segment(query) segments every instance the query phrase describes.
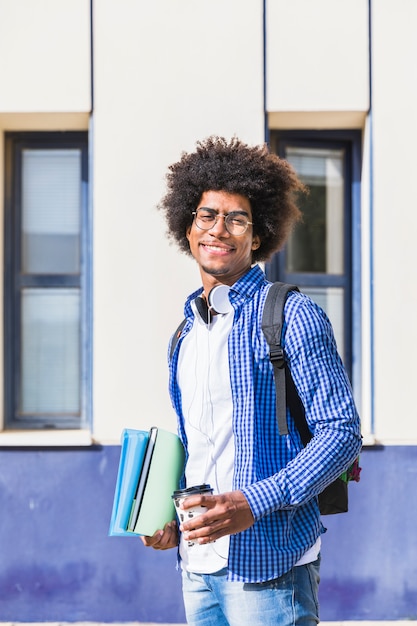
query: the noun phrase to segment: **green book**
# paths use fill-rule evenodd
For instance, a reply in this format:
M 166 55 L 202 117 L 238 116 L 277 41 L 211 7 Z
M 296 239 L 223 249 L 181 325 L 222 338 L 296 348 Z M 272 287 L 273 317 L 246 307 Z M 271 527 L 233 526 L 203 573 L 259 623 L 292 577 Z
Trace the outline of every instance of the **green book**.
M 177 489 L 183 472 L 185 455 L 182 443 L 176 434 L 154 427 L 150 429 L 148 441 L 128 524 L 127 530 L 136 534 L 152 536 L 158 530 L 163 528 L 165 524 L 175 519 L 176 515 L 172 497 L 173 492 Z

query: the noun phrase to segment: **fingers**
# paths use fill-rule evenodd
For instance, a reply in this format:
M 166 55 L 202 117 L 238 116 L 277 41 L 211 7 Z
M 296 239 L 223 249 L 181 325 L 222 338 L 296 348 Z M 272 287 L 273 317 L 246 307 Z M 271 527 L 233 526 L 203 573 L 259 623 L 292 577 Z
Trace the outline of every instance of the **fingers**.
M 184 533 L 184 539 L 189 540 L 195 540 L 202 544 L 211 542 L 225 535 L 235 534 L 244 530 L 253 525 L 254 521 L 253 515 L 246 499 L 242 492 L 238 491 L 235 491 L 215 496 L 195 496 L 188 498 L 184 501 L 184 510 L 199 506 L 203 506 L 207 509 L 202 513 L 190 519 L 185 520 L 180 526 L 180 530 Z
M 189 531 L 184 531 L 184 539 L 187 541 L 195 541 L 199 544 L 205 544 L 214 542 L 221 537 L 231 533 L 228 531 L 228 524 L 220 523 L 214 523 L 210 525 L 204 526 L 200 528 Z
M 152 537 L 148 536 L 141 536 L 142 543 L 147 547 L 151 547 L 157 550 L 164 550 L 173 548 L 178 545 L 178 531 L 176 521 L 173 521 L 165 525 L 164 529 L 156 531 Z

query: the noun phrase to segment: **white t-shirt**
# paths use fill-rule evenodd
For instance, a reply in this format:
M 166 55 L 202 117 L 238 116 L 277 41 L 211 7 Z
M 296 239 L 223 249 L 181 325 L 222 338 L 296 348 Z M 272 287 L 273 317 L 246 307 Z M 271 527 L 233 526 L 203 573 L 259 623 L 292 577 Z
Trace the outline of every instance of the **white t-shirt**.
M 232 413 L 233 409 L 228 358 L 228 338 L 233 322 L 233 312 L 213 316 L 207 325 L 196 311 L 194 303 L 192 303 L 196 317 L 192 329 L 182 343 L 179 356 L 178 379 L 181 395 L 189 455 L 186 468 L 186 487 L 207 483 L 211 485 L 214 494 L 227 492 L 232 490 L 235 451 L 232 427 Z M 218 571 L 227 565 L 229 542 L 229 536 L 225 536 L 210 544 L 200 545 L 196 543 L 190 546 L 181 536 L 180 553 L 183 568 L 198 573 L 212 573 Z

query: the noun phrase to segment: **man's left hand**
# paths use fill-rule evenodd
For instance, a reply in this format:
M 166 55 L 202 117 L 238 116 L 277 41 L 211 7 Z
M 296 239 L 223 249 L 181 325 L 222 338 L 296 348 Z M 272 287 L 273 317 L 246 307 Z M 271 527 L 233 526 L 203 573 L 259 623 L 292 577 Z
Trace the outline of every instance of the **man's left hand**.
M 223 536 L 235 534 L 247 529 L 254 524 L 254 519 L 247 500 L 241 491 L 233 491 L 227 493 L 216 495 L 202 495 L 190 496 L 185 499 L 183 503 L 184 510 L 199 506 L 206 507 L 208 510 L 192 519 L 186 521 L 181 524 L 180 529 L 184 534 L 184 540 L 197 540 L 198 543 L 203 544 L 210 543 Z

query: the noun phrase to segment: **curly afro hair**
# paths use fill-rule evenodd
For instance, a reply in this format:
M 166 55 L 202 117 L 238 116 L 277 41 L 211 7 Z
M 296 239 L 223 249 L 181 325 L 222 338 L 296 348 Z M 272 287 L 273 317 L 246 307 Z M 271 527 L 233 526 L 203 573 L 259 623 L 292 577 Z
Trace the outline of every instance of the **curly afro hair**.
M 249 146 L 235 137 L 229 141 L 222 137 L 212 136 L 198 143 L 195 152 L 183 153 L 180 160 L 170 166 L 167 176 L 167 191 L 158 208 L 164 211 L 168 227 L 168 237 L 176 242 L 183 252 L 191 254 L 186 234 L 193 221 L 192 215 L 205 191 L 223 191 L 248 197 L 251 205 L 254 236 L 258 235 L 261 241 L 260 247 L 253 251 L 253 262 L 268 260 L 273 253 L 281 249 L 296 222 L 300 219 L 301 214 L 295 202 L 296 192 L 306 192 L 305 188 L 288 162 L 269 152 L 267 145 Z

